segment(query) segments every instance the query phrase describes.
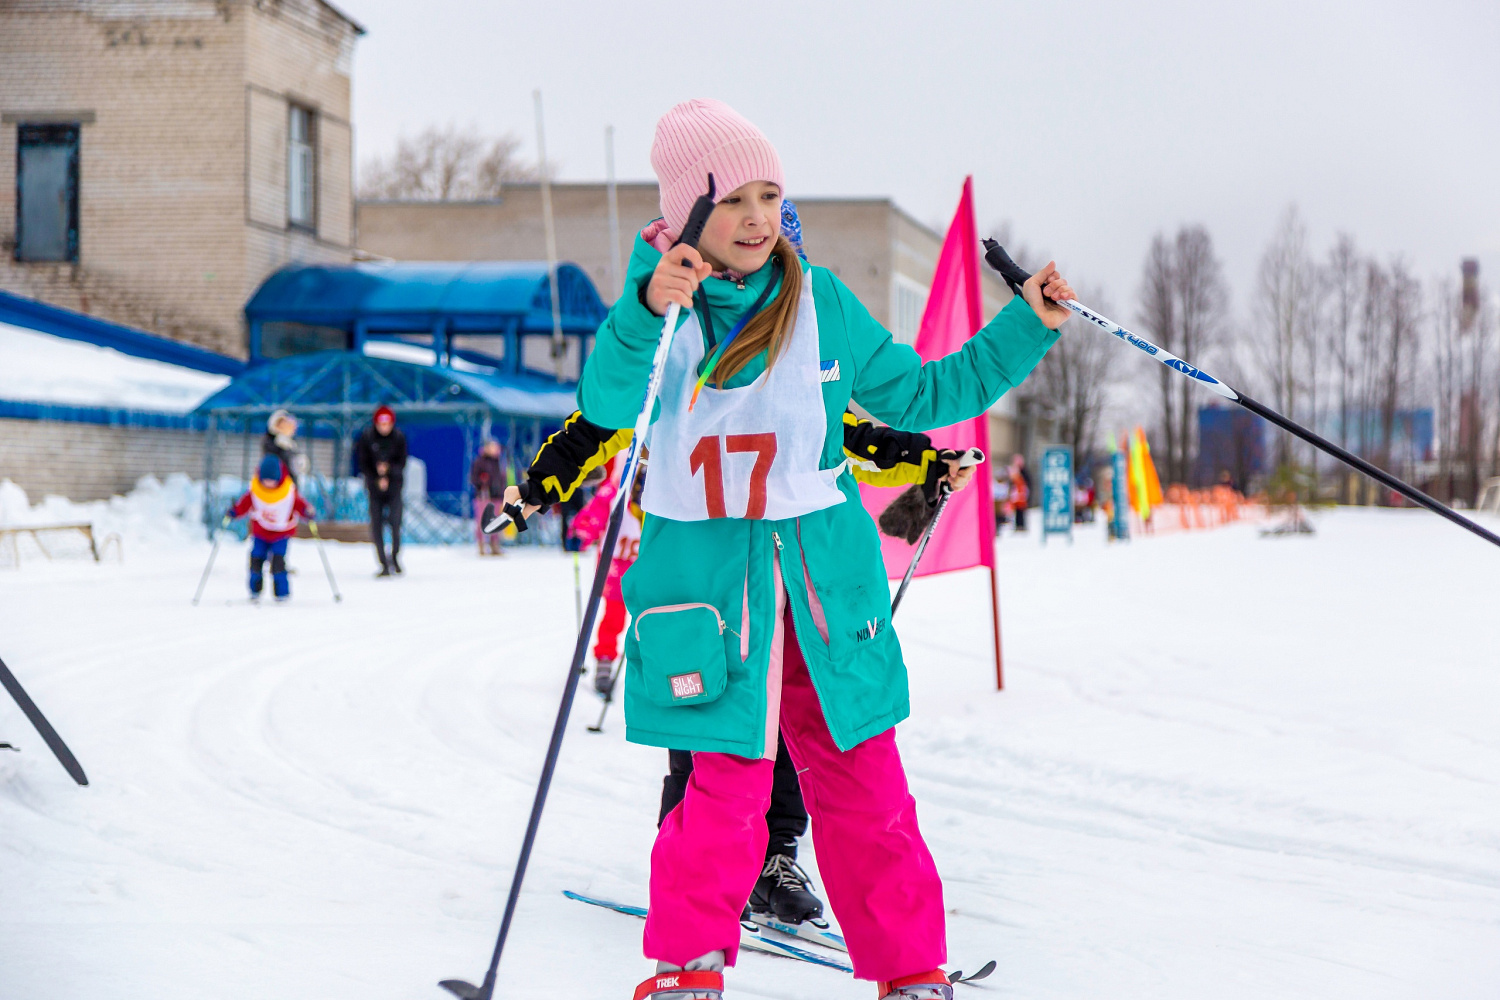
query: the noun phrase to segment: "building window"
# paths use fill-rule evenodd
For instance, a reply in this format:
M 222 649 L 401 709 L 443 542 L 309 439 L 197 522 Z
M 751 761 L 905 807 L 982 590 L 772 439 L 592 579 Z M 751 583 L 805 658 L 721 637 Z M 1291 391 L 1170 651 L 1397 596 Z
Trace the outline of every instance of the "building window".
M 316 154 L 315 113 L 309 109 L 292 104 L 289 110 L 288 173 L 288 221 L 291 226 L 312 229 L 316 229 Z
M 77 124 L 21 124 L 18 128 L 16 223 L 16 260 L 69 262 L 78 260 L 78 158 L 80 129 Z
M 914 346 L 919 331 L 928 295 L 928 288 L 905 275 L 897 273 L 893 275 L 892 293 L 891 331 L 896 342 Z
M 257 357 L 267 359 L 277 359 L 329 350 L 347 350 L 350 346 L 351 338 L 346 329 L 288 321 L 262 321 L 259 328 L 259 349 Z

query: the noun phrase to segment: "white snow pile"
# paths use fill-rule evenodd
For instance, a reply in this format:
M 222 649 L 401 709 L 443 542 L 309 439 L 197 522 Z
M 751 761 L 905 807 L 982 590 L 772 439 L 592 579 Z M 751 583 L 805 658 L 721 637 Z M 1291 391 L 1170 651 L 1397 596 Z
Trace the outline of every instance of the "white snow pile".
M 910 666 L 913 714 L 897 731 L 924 833 L 945 880 L 950 969 L 998 960 L 995 975 L 964 995 L 1049 1000 L 1476 1000 L 1500 995 L 1500 552 L 1425 511 L 1344 510 L 1317 516 L 1317 535 L 1263 540 L 1249 523 L 1105 546 L 1096 527 L 1067 545 L 1008 534 L 997 547 L 1007 690 L 994 691 L 988 573 L 970 570 L 915 580 L 893 623 Z M 153 549 L 120 565 L 54 561 L 0 576 L 0 653 L 75 752 L 92 784 L 75 787 L 11 702 L 0 693 L 0 738 L 22 748 L 0 754 L 0 999 L 442 1000 L 440 978 L 480 979 L 490 954 L 575 638 L 573 561 L 551 549 L 480 560 L 467 546 L 403 551 L 405 577 L 378 580 L 369 544 L 326 546 L 345 601 L 335 605 L 314 548 L 294 540 L 291 603 L 260 608 L 244 603 L 246 549 L 225 540 L 200 607 L 189 606 L 209 546 Z M 625 743 L 617 705 L 599 736 L 586 732 L 601 707 L 583 682 L 500 973 L 497 997 L 620 1000 L 648 973 L 638 920 L 564 899 L 563 890 L 643 904 L 666 753 Z M 728 973 L 728 1000 L 871 1000 L 873 986 L 828 969 L 751 953 Z M 819 886 L 817 853 L 844 848 L 803 838 L 801 860 Z
M 98 406 L 180 414 L 191 412 L 200 402 L 229 383 L 230 378 L 159 361 L 135 357 L 112 349 L 0 323 L 0 356 L 6 360 L 0 367 L 0 399 L 79 406 Z
M 176 472 L 162 482 L 151 476 L 142 477 L 128 494 L 98 501 L 76 502 L 51 494 L 33 506 L 24 490 L 9 479 L 0 480 L 0 527 L 17 526 L 37 527 L 60 524 L 91 523 L 97 545 L 113 533 L 134 550 L 142 547 L 179 548 L 201 542 L 206 536 L 202 521 L 203 483 Z M 22 560 L 41 555 L 24 535 L 17 543 Z

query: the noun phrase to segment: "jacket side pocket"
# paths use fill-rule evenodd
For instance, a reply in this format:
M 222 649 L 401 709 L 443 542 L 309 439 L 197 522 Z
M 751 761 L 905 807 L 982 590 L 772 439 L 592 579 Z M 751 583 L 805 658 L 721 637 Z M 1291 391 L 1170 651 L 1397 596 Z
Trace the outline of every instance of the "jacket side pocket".
M 666 707 L 696 705 L 714 701 L 723 695 L 727 685 L 728 671 L 723 634 L 727 626 L 717 608 L 704 602 L 649 607 L 636 616 L 631 628 L 639 650 L 638 660 L 647 696 L 655 704 Z

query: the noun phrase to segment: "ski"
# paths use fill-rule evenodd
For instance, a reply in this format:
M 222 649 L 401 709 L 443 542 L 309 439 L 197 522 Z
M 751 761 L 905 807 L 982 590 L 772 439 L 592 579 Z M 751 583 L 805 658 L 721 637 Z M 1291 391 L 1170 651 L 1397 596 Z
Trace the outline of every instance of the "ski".
M 970 984 L 988 977 L 995 969 L 998 963 L 994 960 L 990 960 L 976 972 L 966 976 L 960 971 L 956 971 L 949 976 L 951 982 Z
M 791 923 L 780 920 L 771 914 L 751 912 L 751 920 L 759 926 L 799 940 L 804 940 L 847 953 L 848 949 L 844 937 L 824 927 L 820 928 L 811 922 Z
M 80 764 L 58 734 L 24 690 L 4 662 L 0 660 L 0 684 L 5 687 L 52 751 L 64 768 L 78 785 L 87 786 L 88 780 Z
M 758 927 L 753 928 L 742 925 L 743 929 L 740 943 L 742 948 L 799 960 L 849 973 L 853 971 L 851 967 L 840 961 L 761 935 Z M 648 911 L 642 907 L 589 897 L 564 889 L 564 895 L 571 899 L 608 909 L 624 914 L 644 919 Z

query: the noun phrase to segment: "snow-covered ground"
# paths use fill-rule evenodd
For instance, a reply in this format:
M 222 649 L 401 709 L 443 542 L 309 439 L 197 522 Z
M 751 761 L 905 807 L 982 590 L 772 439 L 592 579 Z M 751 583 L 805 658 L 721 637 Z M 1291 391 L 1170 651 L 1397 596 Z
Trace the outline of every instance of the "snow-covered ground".
M 925 830 L 946 880 L 952 967 L 1000 961 L 988 984 L 963 994 L 1029 998 L 1466 998 L 1500 994 L 1500 553 L 1421 511 L 1344 511 L 1320 517 L 1317 537 L 1261 540 L 1250 525 L 1107 547 L 1091 532 L 1072 546 L 1006 537 L 999 546 L 1008 690 L 994 693 L 983 571 L 917 580 L 897 620 L 912 669 L 915 715 L 899 732 Z M 241 604 L 244 549 L 226 545 L 202 606 L 188 606 L 208 549 L 202 542 L 127 546 L 124 564 L 32 560 L 0 574 L 0 652 L 76 751 L 93 785 L 74 787 L 12 704 L 0 700 L 0 734 L 25 750 L 0 756 L 0 998 L 438 999 L 441 977 L 479 978 L 489 954 L 573 640 L 572 562 L 550 551 L 479 561 L 466 549 L 410 549 L 407 579 L 374 581 L 368 546 L 329 546 L 346 601 L 335 607 L 310 543 L 293 544 L 295 602 L 261 609 Z M 598 737 L 585 731 L 599 703 L 581 695 L 504 965 L 502 997 L 546 975 L 556 998 L 622 998 L 651 968 L 639 955 L 640 922 L 563 899 L 563 888 L 642 902 L 664 753 L 625 744 L 617 716 Z M 808 965 L 749 954 L 730 975 L 731 997 L 870 998 L 872 986 Z

